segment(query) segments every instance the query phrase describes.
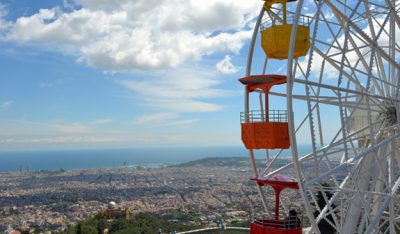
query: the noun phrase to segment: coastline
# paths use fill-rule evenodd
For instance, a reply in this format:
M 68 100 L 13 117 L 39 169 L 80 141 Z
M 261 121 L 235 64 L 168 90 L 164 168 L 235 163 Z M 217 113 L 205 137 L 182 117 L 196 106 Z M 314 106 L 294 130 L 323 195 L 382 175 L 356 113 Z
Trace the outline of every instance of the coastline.
M 0 173 L 8 172 L 47 171 L 53 171 L 78 169 L 101 168 L 135 167 L 140 166 L 154 168 L 193 161 L 198 159 L 215 157 L 219 158 L 234 157 L 248 157 L 246 149 L 241 146 L 215 146 L 213 147 L 193 147 L 171 148 L 150 148 L 116 149 L 82 150 L 50 151 L 0 151 Z M 257 157 L 264 158 L 265 152 L 258 152 Z M 281 157 L 286 157 L 290 155 L 289 152 L 284 152 Z M 305 152 L 308 146 L 304 146 L 300 148 Z

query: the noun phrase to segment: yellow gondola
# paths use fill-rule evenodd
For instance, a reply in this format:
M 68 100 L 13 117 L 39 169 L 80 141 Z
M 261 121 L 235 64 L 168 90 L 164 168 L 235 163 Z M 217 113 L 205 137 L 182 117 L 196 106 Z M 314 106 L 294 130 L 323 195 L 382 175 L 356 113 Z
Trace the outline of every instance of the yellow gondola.
M 288 59 L 288 54 L 291 34 L 293 26 L 293 23 L 287 23 L 289 22 L 293 22 L 293 18 L 294 14 L 292 13 L 289 14 L 286 9 L 287 2 L 291 2 L 296 0 L 265 0 L 264 7 L 266 11 L 270 11 L 272 5 L 277 3 L 282 4 L 282 18 L 268 21 L 263 23 L 261 30 L 261 45 L 268 58 L 279 59 Z M 294 58 L 300 57 L 306 55 L 310 46 L 309 18 L 304 16 L 299 17 L 299 22 L 297 30 L 295 46 L 294 53 Z M 291 16 L 288 19 L 288 15 Z

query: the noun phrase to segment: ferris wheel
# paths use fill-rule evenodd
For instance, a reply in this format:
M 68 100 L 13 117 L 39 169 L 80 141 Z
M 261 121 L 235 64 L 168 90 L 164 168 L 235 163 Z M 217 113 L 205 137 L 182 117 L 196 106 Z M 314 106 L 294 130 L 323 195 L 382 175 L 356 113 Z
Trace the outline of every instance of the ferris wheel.
M 310 233 L 323 233 L 322 224 L 332 233 L 400 233 L 400 134 L 398 113 L 400 113 L 400 66 L 399 62 L 400 48 L 400 2 L 393 0 L 309 0 L 265 0 L 255 26 L 248 57 L 246 76 L 239 81 L 245 86 L 245 108 L 241 116 L 242 140 L 249 152 L 253 167 L 254 177 L 267 217 L 254 219 L 251 224 L 251 233 L 301 233 L 306 230 Z M 281 190 L 293 189 L 301 195 L 302 209 L 307 221 L 287 225 L 287 217 L 292 218 L 287 206 L 280 198 Z M 276 195 L 274 211 L 269 210 L 264 190 L 272 188 Z M 265 151 L 266 164 L 262 171 L 256 163 L 255 151 Z M 281 153 L 284 149 L 290 152 L 290 160 Z M 324 202 L 317 201 L 318 193 Z M 306 152 L 302 144 L 308 144 Z

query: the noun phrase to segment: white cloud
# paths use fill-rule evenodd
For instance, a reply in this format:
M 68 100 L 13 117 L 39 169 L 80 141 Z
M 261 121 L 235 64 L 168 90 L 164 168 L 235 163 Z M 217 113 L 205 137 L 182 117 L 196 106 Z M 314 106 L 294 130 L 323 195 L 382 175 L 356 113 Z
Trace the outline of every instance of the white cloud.
M 231 92 L 217 88 L 221 81 L 217 80 L 217 74 L 206 74 L 203 68 L 193 67 L 189 69 L 181 68 L 190 62 L 198 61 L 205 56 L 217 53 L 238 53 L 252 34 L 252 25 L 262 3 L 255 1 L 250 2 L 214 0 L 199 2 L 195 0 L 139 0 L 135 1 L 125 0 L 63 0 L 63 7 L 39 10 L 36 14 L 18 17 L 5 32 L 3 38 L 12 42 L 40 45 L 46 48 L 75 56 L 78 61 L 108 72 L 134 71 L 135 79 L 120 80 L 119 83 L 133 92 L 143 106 L 174 112 L 202 112 L 217 111 L 223 108 L 223 105 L 213 103 L 216 98 L 229 96 Z M 223 64 L 218 65 L 220 72 L 233 72 L 237 69 L 226 56 Z M 39 87 L 51 87 L 57 84 L 53 82 L 41 82 Z M 146 70 L 140 79 L 141 70 Z M 73 126 L 79 131 L 79 126 Z
M 68 0 L 63 0 L 63 7 L 70 10 L 74 10 L 75 6 L 74 3 Z
M 233 65 L 231 61 L 231 57 L 228 55 L 226 55 L 223 59 L 216 64 L 216 67 L 218 71 L 224 74 L 233 74 L 237 72 L 238 72 L 239 69 L 235 66 Z
M 9 100 L 8 101 L 4 101 L 4 102 L 0 104 L 0 111 L 5 111 L 9 109 L 12 105 L 13 103 L 13 101 Z
M 179 115 L 176 113 L 154 113 L 156 114 L 143 115 L 136 119 L 135 123 L 141 125 L 139 124 L 156 123 L 160 121 L 163 121 L 177 118 Z
M 5 5 L 4 4 L 0 4 L 0 18 L 2 18 L 8 14 L 8 11 Z
M 82 5 L 73 11 L 63 12 L 60 8 L 42 9 L 34 15 L 18 18 L 7 31 L 5 38 L 12 41 L 24 42 L 43 43 L 51 48 L 76 54 L 80 61 L 107 71 L 132 70 L 136 69 L 174 67 L 187 61 L 199 59 L 203 56 L 219 52 L 229 52 L 238 53 L 247 39 L 251 36 L 251 30 L 248 26 L 254 19 L 261 4 L 256 1 L 249 2 L 214 0 L 200 2 L 195 0 L 175 0 L 165 1 L 146 0 L 130 1 L 78 0 L 74 3 Z
M 61 143 L 99 143 L 118 142 L 123 141 L 123 139 L 107 136 L 53 136 L 51 137 L 40 137 L 34 138 L 36 137 L 26 138 L 10 138 L 0 139 L 0 144 L 41 144 L 46 143 L 44 144 Z
M 214 74 L 199 68 L 189 68 L 187 69 L 178 69 L 168 70 L 158 73 L 156 77 L 149 77 L 139 81 L 131 79 L 129 80 L 121 80 L 117 82 L 126 88 L 135 92 L 136 96 L 143 105 L 154 108 L 167 110 L 175 112 L 207 112 L 221 110 L 224 106 L 217 104 L 211 103 L 207 100 L 211 99 L 225 97 L 233 94 L 232 92 L 216 88 L 214 87 L 220 84 Z
M 189 125 L 193 123 L 197 122 L 201 119 L 191 119 L 187 120 L 173 121 L 165 123 L 164 122 L 163 126 L 184 126 Z
M 49 124 L 50 127 L 59 132 L 64 133 L 85 133 L 89 132 L 90 128 L 80 123 L 69 123 L 67 124 Z
M 8 14 L 8 11 L 5 5 L 0 3 L 0 30 L 3 30 L 4 30 L 11 26 L 12 25 L 3 18 Z M 1 35 L 1 31 L 0 31 L 0 35 Z
M 148 99 L 146 100 L 149 105 L 159 107 L 165 109 L 176 111 L 185 112 L 212 112 L 221 110 L 224 106 L 216 104 L 201 101 L 187 100 L 189 101 L 174 99 L 163 100 L 159 99 L 158 100 L 152 99 Z
M 157 127 L 164 126 L 162 127 L 177 126 L 185 126 L 199 121 L 200 119 L 179 120 L 176 119 L 180 117 L 181 116 L 177 113 L 170 112 L 167 112 L 163 113 L 159 113 L 144 115 L 136 119 L 135 124 L 140 125 L 148 125 Z

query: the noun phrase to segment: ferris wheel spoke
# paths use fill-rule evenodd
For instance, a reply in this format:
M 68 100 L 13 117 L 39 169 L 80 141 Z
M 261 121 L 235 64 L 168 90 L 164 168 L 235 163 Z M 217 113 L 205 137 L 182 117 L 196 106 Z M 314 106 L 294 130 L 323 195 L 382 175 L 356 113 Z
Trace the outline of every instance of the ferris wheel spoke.
M 368 75 L 367 73 L 363 71 L 351 66 L 349 61 L 347 61 L 347 64 L 343 62 L 343 66 L 351 70 L 354 77 L 354 79 L 350 74 L 344 73 L 344 74 L 350 81 L 354 81 L 355 82 L 357 86 L 361 86 L 361 83 L 357 77 L 356 73 L 358 72 L 359 73 L 366 76 Z M 381 84 L 385 84 L 386 86 L 397 87 L 391 83 L 390 83 L 384 79 L 381 79 L 371 74 L 370 76 L 372 79 L 374 83 L 374 85 L 377 89 L 380 95 L 383 96 L 385 95 L 381 87 L 381 86 L 383 86 L 378 84 L 378 80 Z M 326 56 L 330 58 L 329 61 L 332 66 L 339 70 L 341 69 L 337 61 L 331 58 L 329 54 Z M 342 52 L 338 53 L 337 54 L 337 55 L 342 54 Z M 361 58 L 365 55 L 361 55 L 359 57 Z M 359 59 L 360 61 L 362 60 L 366 61 L 363 59 Z
M 388 144 L 381 148 L 381 151 L 377 153 L 384 154 L 379 156 L 379 163 L 378 161 L 379 167 L 374 169 L 375 170 L 374 174 L 372 178 L 371 185 L 374 188 L 375 194 L 369 193 L 371 194 L 367 194 L 367 204 L 369 203 L 371 204 L 371 208 L 368 212 L 372 214 L 376 213 L 378 209 L 378 207 L 384 197 L 388 196 L 388 191 L 384 192 L 385 184 L 387 187 L 387 181 L 385 180 L 386 176 L 384 172 L 385 172 L 386 166 L 386 161 L 387 157 L 386 153 L 388 146 Z M 363 220 L 366 221 L 361 223 L 363 224 L 367 223 L 368 220 L 366 215 L 366 211 L 364 214 Z M 359 227 L 359 231 L 363 229 L 363 227 Z M 383 194 L 378 194 L 381 193 Z
M 264 191 L 261 186 L 262 185 L 256 185 L 257 189 L 261 198 L 262 203 L 265 211 L 268 215 L 270 215 L 269 208 L 268 210 L 267 202 Z M 252 149 L 247 151 L 249 151 L 250 158 L 253 169 L 254 177 L 257 178 L 259 177 L 259 173 L 257 167 L 256 161 L 255 159 L 254 152 Z
M 334 206 L 334 203 L 329 200 L 331 199 L 327 197 L 326 193 L 326 191 L 327 193 L 329 188 L 325 188 L 320 184 L 316 187 L 316 191 L 320 193 L 322 196 L 326 205 L 320 210 L 320 214 L 322 214 L 319 219 L 315 220 L 317 221 L 317 223 L 323 218 L 333 227 L 337 228 L 335 229 L 340 229 L 339 222 L 337 219 Z M 333 224 L 327 217 L 331 216 L 333 220 Z M 315 189 L 311 188 L 310 191 L 312 191 Z M 325 212 L 324 213 L 321 211 L 325 210 Z
M 351 43 L 351 47 L 345 51 L 343 52 L 348 53 L 355 52 L 358 58 L 361 62 L 365 70 L 371 69 L 369 65 L 364 58 L 364 56 L 365 56 L 361 50 L 367 46 L 369 45 L 367 44 L 361 45 L 361 46 L 356 43 L 353 37 L 354 36 L 358 38 L 356 39 L 362 40 L 357 36 L 359 35 L 352 33 L 350 30 L 348 37 L 349 42 Z M 360 72 L 360 70 L 358 70 L 356 66 L 354 67 L 351 66 L 351 64 L 346 56 L 343 57 L 347 60 L 348 65 L 346 66 L 350 69 L 354 69 L 359 71 L 357 72 Z
M 343 192 L 351 194 L 351 193 L 355 193 L 358 192 L 354 189 L 347 188 L 343 187 L 339 187 L 337 188 L 333 188 L 335 189 L 330 191 L 337 192 Z M 360 191 L 362 194 L 371 195 L 386 197 L 391 195 L 387 193 L 386 193 L 370 191 Z
M 383 8 L 388 9 L 388 7 L 386 7 L 386 6 L 373 1 L 369 1 L 365 0 L 363 1 L 365 2 L 369 5 L 374 6 L 372 7 Z
M 367 44 L 361 45 L 356 45 L 355 43 L 355 46 L 351 46 L 353 47 L 347 49 L 346 52 L 346 53 L 355 52 L 359 52 L 359 55 L 361 55 L 365 56 L 368 52 L 369 51 L 362 53 L 361 51 L 364 49 L 369 49 L 369 47 Z M 332 58 L 343 54 L 343 48 L 331 45 L 330 44 L 330 49 L 334 49 L 331 51 L 330 50 L 328 56 Z M 328 43 L 326 42 L 320 41 L 316 41 L 319 43 L 328 46 Z M 362 58 L 358 58 L 359 60 Z M 366 65 L 365 67 L 367 67 Z
M 395 164 L 396 163 L 397 163 L 397 167 L 399 170 L 400 166 L 400 161 L 399 146 L 399 142 L 397 141 L 394 142 L 395 145 L 392 150 L 392 154 L 393 154 L 392 156 Z
M 364 220 L 368 221 L 371 220 L 371 209 L 369 205 L 368 198 L 370 194 L 365 195 L 364 191 L 368 191 L 368 186 L 371 176 L 371 171 L 370 169 L 373 156 L 375 152 L 370 152 L 369 154 L 361 159 L 357 165 L 354 170 L 348 170 L 349 183 L 344 186 L 349 186 L 354 188 L 356 192 L 353 194 L 352 198 L 354 198 L 352 203 L 349 203 L 346 214 L 346 221 L 344 222 L 343 229 L 348 231 L 351 233 L 355 232 L 356 225 L 362 213 L 364 214 Z M 364 212 L 360 211 L 364 208 Z M 371 154 L 372 156 L 367 156 Z
M 343 151 L 341 148 L 335 151 L 335 147 L 339 146 L 342 144 L 343 140 L 344 139 L 342 139 L 335 141 L 341 131 L 340 129 L 336 134 L 336 135 L 329 144 L 323 147 L 317 151 L 317 154 L 323 153 L 324 150 L 326 155 L 332 154 L 336 154 Z M 352 140 L 357 140 L 357 138 L 353 138 L 358 134 L 363 131 L 365 131 L 368 127 L 369 126 L 365 126 L 357 131 L 347 135 L 349 141 Z M 279 173 L 283 170 L 293 165 L 293 162 L 291 162 L 286 165 L 267 174 L 266 176 L 271 176 Z M 313 157 L 313 154 L 307 154 L 307 155 L 300 157 L 299 160 L 301 162 L 309 160 Z M 330 172 L 335 172 L 335 170 L 343 169 L 339 167 L 337 168 L 332 168 Z M 303 123 L 304 123 L 307 117 L 303 120 L 302 124 Z M 312 180 L 310 184 L 314 183 L 313 182 Z
M 385 78 L 387 76 L 382 76 L 382 78 L 378 78 L 378 77 L 372 74 L 369 74 L 365 71 L 359 69 L 358 70 L 357 65 L 353 67 L 347 59 L 347 63 L 345 63 L 342 65 L 348 69 L 352 70 L 352 74 L 355 76 L 356 73 L 360 73 L 361 75 L 368 76 L 371 78 L 380 95 L 384 95 L 384 93 L 381 87 L 381 86 L 385 86 L 387 87 L 389 86 L 393 88 L 397 86 L 396 85 L 390 82 Z M 360 61 L 364 64 L 364 68 L 369 69 L 371 66 L 367 64 L 365 65 L 366 62 L 364 58 L 371 51 L 368 51 L 364 53 L 366 54 L 358 54 L 359 59 L 357 60 L 357 64 L 359 60 Z M 357 48 L 353 48 L 354 51 L 359 51 L 359 49 Z M 388 88 L 387 88 L 385 93 L 389 94 Z M 341 52 L 335 55 L 335 56 L 341 54 Z M 380 86 L 378 83 L 379 81 L 381 84 Z M 352 50 L 348 50 L 347 52 L 348 52 Z
M 283 149 L 281 149 L 273 158 L 269 163 L 264 171 L 263 171 L 262 175 L 266 176 L 270 176 L 270 174 L 268 174 L 268 172 L 271 167 L 276 160 L 280 156 L 283 151 Z M 308 115 L 307 114 L 296 129 L 295 132 L 296 134 L 297 132 L 303 125 L 306 121 L 308 117 Z M 314 105 L 313 109 L 317 106 L 315 105 Z
M 359 9 L 360 3 L 359 1 L 357 4 L 358 5 L 352 7 L 348 5 L 343 3 L 342 1 L 334 0 L 335 3 L 343 8 L 343 11 L 348 12 L 346 11 L 351 11 L 350 18 L 354 23 L 355 20 L 356 22 L 358 18 L 364 18 L 363 14 L 357 11 Z
M 334 33 L 332 31 L 333 30 L 329 28 L 330 32 L 331 31 L 332 35 L 334 35 L 334 39 L 339 46 L 341 44 L 337 41 L 336 37 L 337 38 L 340 32 L 340 30 L 335 36 Z M 382 95 L 383 93 L 381 89 L 377 84 L 375 80 L 374 79 L 374 84 L 377 88 L 378 90 L 381 94 Z M 358 50 L 359 50 L 359 46 L 356 46 L 354 42 L 354 39 L 353 41 L 351 36 L 350 38 L 352 41 L 353 47 Z M 359 61 L 361 58 L 362 60 L 364 56 L 361 56 L 359 52 L 358 53 L 359 57 L 358 55 Z M 364 66 L 364 67 L 368 67 L 366 62 L 363 62 Z M 351 65 L 347 66 L 351 68 Z M 338 53 L 342 53 L 344 52 L 340 52 Z M 376 77 L 373 78 L 376 79 Z M 328 50 L 329 51 L 330 47 Z M 350 50 L 352 50 L 351 48 Z M 337 66 L 336 68 L 338 68 Z M 367 45 L 368 47 L 368 44 Z
M 349 181 L 353 181 L 353 184 L 357 191 L 366 190 L 371 177 L 371 169 L 373 165 L 373 159 L 376 159 L 376 152 L 371 152 L 367 155 L 373 155 L 371 156 L 362 157 L 358 164 L 360 166 L 355 168 L 360 168 L 360 170 L 353 170 L 354 172 L 349 172 L 349 178 L 353 178 Z M 364 202 L 364 196 L 359 194 L 359 200 L 356 201 L 360 203 L 365 203 L 363 206 L 365 210 L 363 220 L 370 220 L 370 217 L 366 216 L 371 213 L 373 214 L 376 212 L 372 211 L 370 207 L 366 205 L 371 203 L 370 201 L 372 198 L 372 194 L 369 194 L 366 198 L 367 202 Z M 358 214 L 360 209 L 359 204 L 354 204 L 349 208 L 351 215 Z M 378 204 L 380 200 L 375 200 L 372 204 Z M 361 178 L 358 182 L 355 178 Z M 382 166 L 378 169 L 380 169 L 382 173 Z M 351 228 L 349 225 L 345 228 Z M 377 178 L 380 179 L 385 179 L 383 178 Z M 355 224 L 352 221 L 351 223 Z M 373 206 L 372 210 L 374 210 Z M 380 162 L 377 163 L 381 164 Z
M 355 69 L 350 66 L 349 66 L 344 63 L 343 62 L 340 66 L 339 64 L 342 62 L 339 62 L 331 58 L 327 55 L 322 55 L 320 51 L 316 51 L 319 53 L 320 53 L 321 57 L 325 57 L 325 60 L 323 61 L 328 61 L 330 65 L 340 71 L 340 74 L 346 76 L 344 77 L 348 78 L 348 82 L 353 82 L 354 83 L 356 87 L 362 87 L 361 83 L 357 77 L 356 72 L 356 71 L 363 72 Z M 345 68 L 350 68 L 351 72 L 351 74 L 349 74 L 343 70 L 343 66 L 347 67 Z M 322 78 L 322 69 L 320 77 Z M 382 91 L 380 94 L 380 95 L 384 95 Z M 348 84 L 347 86 L 349 86 L 349 83 Z
M 331 26 L 328 23 L 327 26 L 330 32 L 333 37 L 333 41 L 332 46 L 335 42 L 340 51 L 344 50 L 343 49 L 342 46 L 343 46 L 339 39 L 339 37 L 343 31 L 347 31 L 347 25 L 346 27 L 342 24 L 338 24 L 338 26 L 340 26 L 339 30 L 335 33 Z M 351 11 L 350 18 L 354 16 L 355 13 L 357 13 L 356 9 L 357 9 L 360 3 L 358 3 L 356 7 L 353 9 L 351 9 Z M 328 48 L 327 53 L 329 53 L 331 49 L 331 48 L 329 45 Z M 323 15 L 325 21 L 326 19 L 326 18 L 324 14 Z
M 380 34 L 384 33 L 384 36 L 390 36 L 390 34 L 386 29 L 386 24 L 387 24 L 390 17 L 390 14 L 387 14 L 385 18 L 381 23 L 380 20 L 382 19 L 379 19 L 379 20 L 372 16 L 370 17 L 368 17 L 368 29 L 371 34 L 372 37 L 374 38 L 378 38 L 383 35 Z M 379 29 L 378 35 L 377 33 L 376 35 L 375 29 L 376 25 Z M 382 48 L 388 48 L 388 45 L 382 45 Z M 368 9 L 367 11 L 369 11 Z
M 398 10 L 396 10 L 394 5 L 393 5 L 391 0 L 386 0 L 386 4 L 388 5 L 390 10 L 394 16 L 395 17 L 395 21 L 398 27 L 400 27 L 400 19 L 397 13 L 398 13 Z
M 318 103 L 316 103 L 316 108 L 318 125 L 318 129 L 320 141 L 320 146 L 323 146 L 324 144 L 323 130 L 322 126 L 322 122 L 320 108 L 320 104 Z M 321 90 L 319 87 L 317 91 L 317 96 L 320 96 L 320 92 Z M 321 82 L 322 76 L 320 76 L 320 79 L 319 83 Z
M 342 47 L 341 49 L 340 47 L 335 45 L 328 41 L 328 42 L 324 40 L 316 39 L 315 38 L 315 42 L 319 44 L 317 45 L 322 45 L 329 48 L 339 51 L 341 51 Z M 369 46 L 365 45 L 360 49 L 365 48 L 369 48 L 367 47 Z M 333 54 L 334 56 L 340 54 L 340 52 L 335 53 L 337 54 Z
M 350 77 L 352 77 L 348 79 L 351 80 L 355 82 L 357 84 L 355 85 L 361 86 L 361 84 L 357 78 L 356 77 L 355 72 L 358 72 L 363 74 L 364 75 L 369 75 L 363 71 L 357 69 L 352 67 L 349 65 L 343 64 L 343 66 L 352 70 L 352 74 L 354 74 L 354 78 L 349 74 L 346 73 L 345 76 Z M 384 94 L 381 87 L 378 85 L 377 80 L 387 84 L 389 83 L 386 81 L 380 80 L 380 79 L 376 77 L 371 75 L 371 78 L 373 78 L 374 83 L 380 94 L 380 95 L 384 95 Z M 339 70 L 343 71 L 343 68 L 340 68 L 340 67 L 336 62 L 335 60 L 331 59 L 330 60 L 331 65 L 332 65 Z M 302 68 L 301 65 L 298 64 L 297 68 L 298 67 L 302 73 L 303 77 L 307 77 Z M 395 85 L 389 84 L 390 85 L 394 86 Z M 342 53 L 337 53 L 340 54 Z M 320 77 L 322 78 L 321 75 Z M 334 64 L 335 62 L 335 66 Z M 319 86 L 318 88 L 320 88 Z
M 362 87 L 361 82 L 360 82 L 355 74 L 355 71 L 362 73 L 364 73 L 363 71 L 352 68 L 350 65 L 347 65 L 343 64 L 346 68 L 350 68 L 352 73 L 355 76 L 352 76 L 349 74 L 343 71 L 343 68 L 339 66 L 338 62 L 336 61 L 332 58 L 331 57 L 324 54 L 321 51 L 317 50 L 316 50 L 318 54 L 330 63 L 333 67 L 342 72 L 342 75 L 346 76 L 349 80 L 353 81 L 356 85 Z M 300 64 L 297 64 L 296 68 L 298 67 L 304 77 L 307 77 Z M 384 95 L 382 91 L 380 95 Z M 319 76 L 322 78 L 322 75 Z M 337 53 L 340 54 L 342 53 Z
M 392 199 L 397 191 L 400 185 L 400 176 L 395 182 L 392 188 L 392 193 L 391 191 L 390 196 L 386 197 L 379 208 L 379 209 L 369 225 L 366 229 L 366 233 L 371 233 L 381 218 L 383 213 L 387 208 L 389 203 Z
M 311 81 L 307 81 L 300 79 L 296 78 L 295 77 L 294 82 L 304 84 L 310 85 L 314 86 L 328 89 L 328 90 L 345 92 L 351 94 L 357 94 L 363 96 L 367 96 L 376 100 L 380 100 L 380 101 L 384 100 L 398 102 L 400 101 L 400 99 L 384 96 L 373 94 L 363 90 L 361 91 L 344 88 L 326 84 L 318 83 Z
M 308 117 L 309 122 L 309 126 L 311 135 L 311 141 L 312 151 L 315 156 L 316 152 L 316 143 L 315 128 L 314 119 L 312 114 L 312 110 L 310 98 L 310 87 L 307 85 L 305 85 L 305 88 L 307 99 L 306 99 L 308 111 L 310 113 Z M 318 157 L 314 157 L 315 175 L 316 176 L 320 175 L 319 174 L 319 162 L 317 158 Z
M 271 176 L 279 173 L 283 170 L 293 165 L 293 162 L 291 162 L 286 165 L 271 172 L 266 175 L 267 176 Z M 334 147 L 339 145 L 342 143 L 338 143 L 336 144 L 332 144 L 330 149 L 333 150 L 325 153 L 327 156 L 335 154 L 342 152 L 342 149 L 334 150 Z M 300 162 L 305 162 L 310 160 L 313 159 L 314 154 L 307 154 L 299 159 Z M 317 154 L 320 154 L 322 151 L 323 150 L 327 148 L 324 148 L 317 151 Z
M 329 32 L 332 37 L 332 44 L 326 46 L 328 47 L 327 51 L 328 53 L 331 48 L 339 48 L 340 51 L 342 49 L 341 45 L 342 46 L 338 39 L 338 38 L 341 34 L 343 31 L 343 26 L 340 24 L 336 22 L 329 21 L 323 12 L 321 14 L 322 18 L 321 22 L 325 23 L 327 28 Z M 333 26 L 338 26 L 340 27 L 335 34 L 334 30 L 335 31 L 332 27 Z
M 246 76 L 249 76 L 251 73 L 253 58 L 253 56 L 255 44 L 256 38 L 257 40 L 258 30 L 259 30 L 263 15 L 264 15 L 265 11 L 263 7 L 261 9 L 255 25 L 255 28 L 253 32 L 252 39 L 251 38 L 249 53 L 247 61 L 246 72 Z
M 383 31 L 388 37 L 390 37 L 388 32 L 386 31 L 385 26 L 387 23 L 389 19 L 389 14 L 387 14 L 382 24 L 377 20 L 373 17 L 367 17 L 368 21 L 369 29 L 370 32 L 372 37 L 376 39 L 374 40 L 375 42 L 379 38 Z M 385 71 L 382 58 L 379 54 L 376 54 L 377 68 L 379 72 L 381 75 L 382 79 L 386 81 L 384 86 L 387 94 L 389 95 L 390 93 L 390 89 L 389 89 L 387 81 L 388 81 Z M 375 29 L 374 25 L 373 20 L 379 27 L 380 28 L 377 34 L 375 33 Z M 366 6 L 366 11 L 368 15 L 369 13 L 369 8 Z M 366 1 L 365 5 L 367 5 Z
M 389 178 L 388 178 L 390 186 L 390 192 L 391 192 L 395 177 L 395 149 L 397 146 L 397 144 L 395 140 L 391 145 L 391 151 L 392 151 L 389 156 L 388 164 L 389 170 Z M 389 225 L 390 231 L 391 233 L 395 233 L 395 223 L 394 219 L 396 214 L 395 209 L 395 202 L 393 197 L 389 203 Z
M 328 201 L 326 206 L 323 209 L 316 219 L 317 222 L 319 222 L 322 218 L 328 214 L 329 210 L 328 208 L 333 206 L 333 205 L 336 201 L 340 199 L 340 198 L 339 194 L 343 194 L 338 191 L 339 190 L 335 191 L 333 195 L 329 201 Z M 342 183 L 339 188 L 342 188 L 345 183 L 346 185 L 348 178 L 349 177 L 345 178 L 343 182 Z M 342 229 L 342 227 L 341 226 L 337 228 L 337 230 L 340 234 Z M 338 207 L 340 207 L 339 205 Z M 341 205 L 342 207 L 342 204 Z
M 359 101 L 343 101 L 340 103 L 337 96 L 310 96 L 310 101 L 320 104 L 323 104 L 336 106 L 343 105 L 344 107 L 351 108 L 358 108 L 362 110 L 368 110 L 366 104 L 362 103 Z M 374 112 L 380 113 L 385 110 L 384 106 L 375 102 L 369 105 L 374 109 L 370 110 Z M 304 101 L 308 99 L 306 95 L 292 95 L 293 98 L 296 99 Z M 271 95 L 276 96 L 282 97 L 286 97 L 288 95 L 284 94 L 275 92 L 270 92 Z M 342 96 L 342 98 L 353 98 L 356 96 L 350 95 L 348 96 Z
M 310 185 L 318 183 L 329 176 L 347 168 L 355 163 L 359 164 L 360 165 L 361 160 L 358 160 L 368 156 L 370 153 L 375 152 L 375 150 L 391 141 L 393 141 L 397 139 L 395 138 L 400 136 L 400 133 L 397 134 L 378 143 L 373 147 L 371 147 L 355 156 L 349 159 L 348 161 L 338 165 L 333 168 L 329 170 L 328 170 L 316 178 L 310 179 L 306 184 Z M 300 161 L 307 160 L 314 155 L 310 154 L 299 159 Z M 335 144 L 336 145 L 341 145 L 342 141 L 342 139 Z M 355 168 L 359 168 L 361 166 L 356 166 Z M 372 157 L 367 157 L 370 158 Z
M 366 104 L 361 104 L 361 102 L 359 106 L 359 102 L 351 101 L 339 102 L 338 100 L 320 99 L 317 96 L 316 98 L 312 98 L 311 101 L 320 104 L 324 104 L 328 105 L 337 106 L 342 105 L 343 107 L 352 108 L 357 108 L 361 110 L 368 110 Z M 372 104 L 373 109 L 370 110 L 373 112 L 380 113 L 385 109 L 380 105 L 376 104 Z M 302 100 L 306 100 L 306 97 L 302 95 L 293 95 L 294 100 L 295 99 Z M 284 97 L 285 95 L 275 93 L 275 94 L 272 95 L 280 96 Z
M 398 69 L 400 68 L 400 65 L 389 56 L 384 50 L 377 46 L 377 44 L 354 23 L 346 16 L 342 13 L 332 4 L 330 0 L 323 0 L 329 7 L 336 16 L 337 19 L 344 25 L 348 25 L 355 30 L 360 37 L 364 39 L 365 42 L 371 45 L 371 48 L 374 48 L 379 55 L 386 59 L 386 61 L 394 66 Z
M 326 205 L 328 211 L 325 216 L 321 216 L 320 219 L 316 220 L 317 224 L 318 223 L 323 220 L 333 227 L 337 230 L 340 230 L 340 228 L 338 220 L 335 213 L 334 212 L 330 206 Z M 322 192 L 322 193 L 324 197 L 325 202 L 328 203 L 325 193 L 326 192 Z M 332 217 L 333 221 L 333 223 L 329 218 L 327 217 Z M 321 214 L 321 211 L 320 212 Z
M 350 74 L 349 74 L 345 71 L 339 69 L 341 69 L 340 67 L 335 60 L 331 58 L 327 55 L 321 51 L 317 48 L 315 48 L 315 50 L 318 54 L 320 56 L 326 61 L 334 68 L 337 70 L 342 72 L 341 75 L 345 76 L 347 79 L 352 81 L 356 86 L 361 87 L 362 87 L 362 84 L 357 80 Z

